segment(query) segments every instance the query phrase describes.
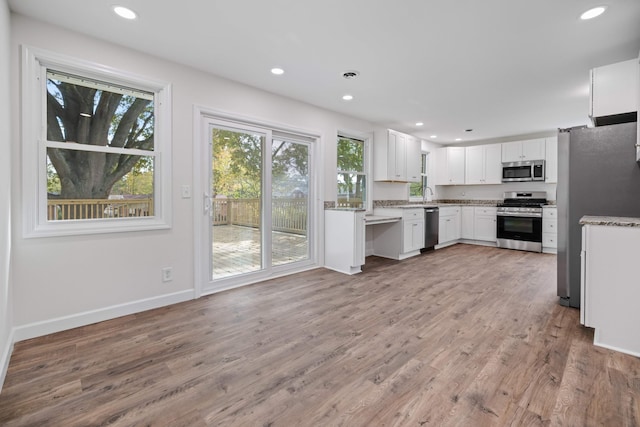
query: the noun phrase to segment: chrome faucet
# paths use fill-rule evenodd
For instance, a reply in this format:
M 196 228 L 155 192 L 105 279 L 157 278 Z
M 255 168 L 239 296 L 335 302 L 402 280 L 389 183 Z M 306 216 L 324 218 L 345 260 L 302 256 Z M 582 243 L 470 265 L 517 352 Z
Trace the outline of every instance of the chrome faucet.
M 427 189 L 432 197 L 433 197 L 434 194 L 432 190 L 429 186 L 425 186 L 425 187 L 423 190 L 423 203 L 425 200 L 426 202 L 428 198 L 427 193 Z

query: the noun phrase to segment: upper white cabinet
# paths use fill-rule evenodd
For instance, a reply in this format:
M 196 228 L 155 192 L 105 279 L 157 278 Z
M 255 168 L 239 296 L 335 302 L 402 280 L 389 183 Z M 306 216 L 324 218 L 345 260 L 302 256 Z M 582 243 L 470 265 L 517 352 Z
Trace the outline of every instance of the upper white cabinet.
M 590 92 L 590 117 L 595 125 L 620 123 L 620 118 L 610 118 L 614 116 L 637 112 L 639 99 L 639 75 L 638 58 L 591 69 L 590 75 L 591 79 Z M 629 119 L 621 121 L 634 121 L 630 117 Z
M 502 144 L 502 162 L 512 162 L 532 160 L 541 160 L 545 159 L 545 138 L 536 139 L 503 143 Z
M 410 182 L 421 182 L 422 163 L 421 154 L 422 156 L 421 141 L 407 134 L 406 153 L 406 159 L 407 181 Z
M 545 167 L 545 173 L 546 175 L 545 182 L 550 183 L 557 183 L 558 175 L 558 143 L 557 136 L 545 138 L 545 154 L 546 158 Z
M 465 184 L 501 184 L 502 163 L 502 153 L 500 144 L 491 144 L 489 145 L 472 146 L 465 148 Z
M 465 183 L 465 147 L 445 147 L 437 150 L 437 162 L 438 166 L 437 177 L 437 185 L 461 185 Z
M 421 142 L 417 139 L 409 135 L 389 129 L 374 133 L 374 180 L 379 181 L 414 182 L 420 182 L 421 162 L 420 156 L 421 152 Z

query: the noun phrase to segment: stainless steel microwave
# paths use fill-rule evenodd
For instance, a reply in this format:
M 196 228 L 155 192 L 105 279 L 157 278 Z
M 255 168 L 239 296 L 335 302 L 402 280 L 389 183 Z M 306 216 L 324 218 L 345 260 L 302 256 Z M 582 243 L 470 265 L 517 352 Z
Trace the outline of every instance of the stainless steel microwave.
M 533 160 L 531 161 L 507 162 L 502 162 L 502 182 L 513 182 L 536 181 L 545 181 L 545 160 Z

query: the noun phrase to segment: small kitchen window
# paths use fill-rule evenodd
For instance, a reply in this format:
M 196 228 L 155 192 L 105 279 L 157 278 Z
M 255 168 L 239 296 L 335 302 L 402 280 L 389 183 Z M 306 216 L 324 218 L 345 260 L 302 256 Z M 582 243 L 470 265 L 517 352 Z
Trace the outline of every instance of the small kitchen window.
M 368 190 L 367 186 L 368 166 L 368 145 L 366 140 L 342 135 L 338 135 L 337 144 L 337 207 L 354 208 L 363 208 L 369 210 Z
M 425 199 L 427 195 L 424 191 L 428 192 L 432 190 L 428 185 L 428 165 L 429 153 L 423 152 L 421 155 L 421 178 L 420 182 L 410 183 L 409 188 L 409 197 L 410 201 L 421 201 Z

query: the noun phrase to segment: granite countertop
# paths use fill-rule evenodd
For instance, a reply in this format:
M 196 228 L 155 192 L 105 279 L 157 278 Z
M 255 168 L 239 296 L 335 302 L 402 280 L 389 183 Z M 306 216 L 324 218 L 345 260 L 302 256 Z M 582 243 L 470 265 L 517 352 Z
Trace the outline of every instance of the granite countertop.
M 355 212 L 363 211 L 367 210 L 363 208 L 359 208 L 341 207 L 331 207 L 329 208 L 325 208 L 325 210 L 345 211 L 353 211 Z
M 403 209 L 414 208 L 435 207 L 458 206 L 472 206 L 491 207 L 495 207 L 503 201 L 499 200 L 491 200 L 469 199 L 439 199 L 434 201 L 424 202 L 413 202 L 397 200 L 374 201 L 374 208 L 398 208 Z
M 595 225 L 610 226 L 633 227 L 640 227 L 640 218 L 626 217 L 597 216 L 583 216 L 579 222 L 582 225 Z

